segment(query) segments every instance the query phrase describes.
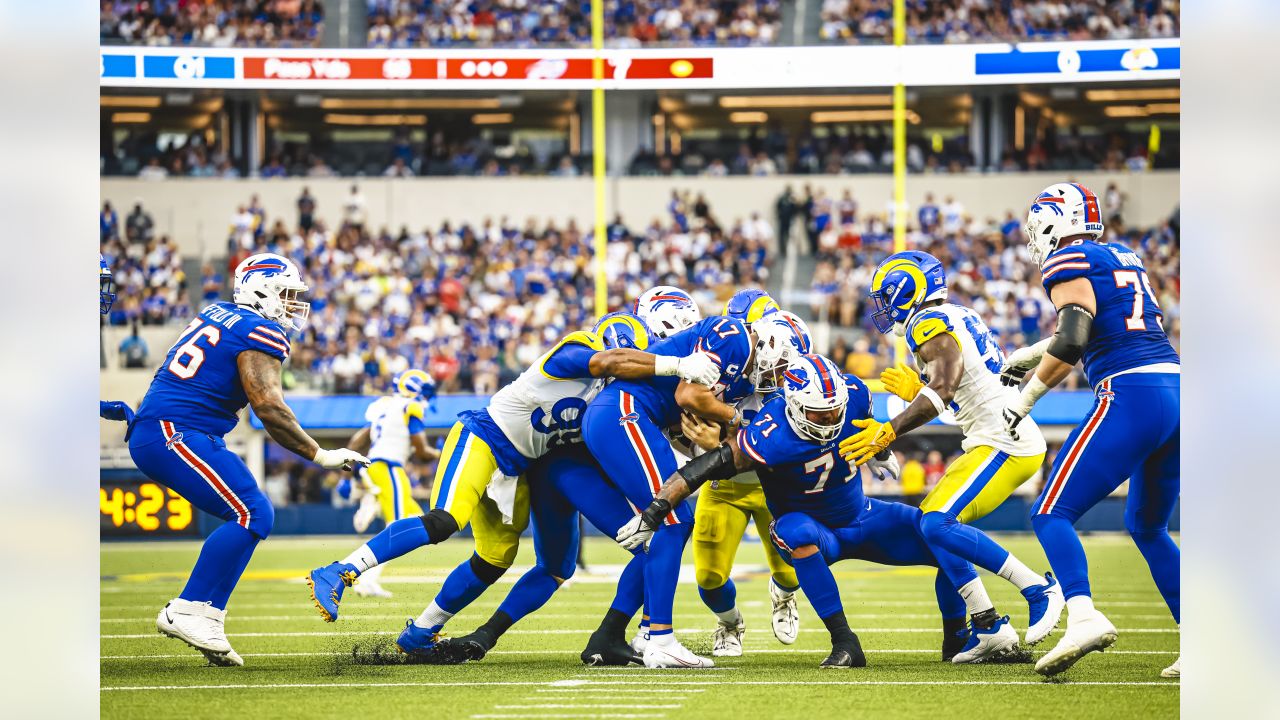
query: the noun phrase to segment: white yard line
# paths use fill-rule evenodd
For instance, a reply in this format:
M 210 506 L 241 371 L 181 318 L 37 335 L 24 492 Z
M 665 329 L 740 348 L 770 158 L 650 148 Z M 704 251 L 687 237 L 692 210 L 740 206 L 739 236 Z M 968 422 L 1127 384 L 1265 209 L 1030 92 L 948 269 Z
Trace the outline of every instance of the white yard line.
M 321 632 L 320 631 L 231 633 L 231 638 L 270 637 L 330 637 L 384 635 L 398 635 L 399 631 L 385 631 L 368 630 L 364 631 L 343 631 Z M 539 630 L 527 629 L 508 630 L 506 634 L 513 635 L 527 634 L 532 635 L 584 635 L 592 633 L 596 628 L 562 629 Z M 942 631 L 938 628 L 861 628 L 857 630 L 864 633 L 903 634 L 935 634 Z M 1178 634 L 1178 628 L 1123 628 L 1118 631 L 1122 634 Z M 150 639 L 164 637 L 156 633 L 138 633 L 134 634 L 100 634 L 101 639 L 123 640 L 130 639 Z M 674 632 L 682 634 L 703 634 L 709 631 L 701 628 L 681 628 Z M 827 633 L 826 628 L 800 628 L 801 633 Z
M 199 655 L 193 652 L 186 653 L 127 655 L 101 655 L 99 660 L 154 660 L 188 658 L 197 659 Z M 345 657 L 351 654 L 346 652 L 281 652 L 277 653 L 242 653 L 243 657 L 250 658 L 294 657 Z M 768 654 L 801 654 L 824 655 L 831 651 L 822 649 L 774 648 L 747 648 L 745 655 Z M 581 653 L 577 650 L 491 650 L 486 655 L 553 655 L 576 656 Z M 1123 650 L 1107 649 L 1106 655 L 1178 655 L 1180 650 Z M 938 648 L 927 649 L 866 649 L 867 654 L 938 654 Z
M 284 615 L 259 615 L 232 613 L 228 617 L 232 625 L 245 622 L 269 622 L 307 620 L 322 620 L 316 611 L 307 613 Z M 870 613 L 862 614 L 848 613 L 847 617 L 852 620 L 937 619 L 937 613 Z M 363 621 L 377 621 L 406 620 L 407 614 L 394 614 L 390 615 L 355 615 L 343 618 L 342 622 Z M 155 622 L 155 615 L 112 618 L 100 618 L 100 623 L 122 623 Z M 572 613 L 538 613 L 536 618 L 552 620 L 581 620 L 583 615 Z M 1171 620 L 1168 614 L 1117 614 L 1114 615 L 1132 620 Z M 763 622 L 767 619 L 763 615 L 757 616 L 745 613 L 748 620 L 756 620 Z
M 716 686 L 733 685 L 756 686 L 827 686 L 999 686 L 1010 685 L 1064 688 L 1098 686 L 1135 686 L 1179 688 L 1180 682 L 1130 681 L 1104 681 L 1050 682 L 1037 680 L 1019 681 L 882 681 L 872 680 L 802 681 L 798 680 L 756 681 L 723 679 L 700 681 L 681 681 L 663 677 L 652 677 L 647 679 L 578 681 L 578 686 L 610 687 L 631 686 L 651 687 L 656 684 L 664 686 L 681 686 L 679 692 L 688 692 L 687 686 Z M 496 686 L 546 686 L 551 683 L 538 681 L 484 682 L 425 682 L 341 683 L 287 683 L 151 686 L 108 686 L 100 688 L 102 692 L 129 691 L 234 690 L 259 689 L 337 689 L 403 687 L 473 687 Z

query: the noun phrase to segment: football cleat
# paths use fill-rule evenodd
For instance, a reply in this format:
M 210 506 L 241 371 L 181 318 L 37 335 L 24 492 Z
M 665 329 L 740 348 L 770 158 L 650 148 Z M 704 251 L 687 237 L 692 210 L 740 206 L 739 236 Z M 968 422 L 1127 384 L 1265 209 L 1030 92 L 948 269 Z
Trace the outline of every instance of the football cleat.
M 586 647 L 580 655 L 582 662 L 590 666 L 624 666 L 632 664 L 644 665 L 643 650 L 637 651 L 621 637 L 613 638 L 608 637 L 608 633 L 602 630 L 597 630 L 591 636 Z
M 1063 637 L 1054 648 L 1039 659 L 1035 666 L 1036 672 L 1046 676 L 1056 675 L 1067 670 L 1088 653 L 1103 650 L 1116 642 L 1118 634 L 1113 624 L 1099 612 L 1095 612 L 1084 619 L 1073 622 L 1069 616 L 1067 629 Z
M 1029 611 L 1029 625 L 1024 635 L 1025 645 L 1032 646 L 1044 640 L 1059 624 L 1065 605 L 1065 601 L 1059 583 L 1051 572 L 1046 572 L 1046 584 L 1027 588 L 1021 591 L 1028 603 Z
M 1180 655 L 1172 665 L 1162 670 L 1160 674 L 1161 678 L 1180 678 Z
M 640 627 L 635 635 L 631 640 L 629 644 L 636 654 L 642 656 L 649 641 L 649 627 L 646 625 Z
M 338 617 L 339 607 L 344 589 L 355 584 L 359 573 L 353 565 L 335 562 L 323 567 L 311 571 L 306 580 L 311 592 L 313 602 L 326 622 L 335 622 Z
M 433 650 L 441 638 L 440 633 L 426 628 L 418 627 L 411 619 L 406 622 L 406 627 L 396 639 L 395 644 L 400 651 L 408 655 L 422 657 L 434 655 Z
M 353 591 L 357 595 L 363 597 L 392 598 L 393 594 L 379 583 L 371 580 L 365 580 L 354 586 Z
M 941 658 L 943 662 L 949 662 L 960 652 L 964 649 L 969 639 L 970 632 L 967 623 L 962 619 L 944 620 L 944 631 Z
M 982 628 L 971 622 L 969 638 L 963 649 L 952 658 L 952 662 L 958 664 L 973 664 L 1001 658 L 1016 652 L 1018 648 L 1018 635 L 1009 622 L 1007 615 L 997 619 L 990 628 Z
M 785 645 L 795 644 L 799 631 L 799 618 L 795 591 L 787 592 L 781 589 L 772 579 L 769 586 L 772 603 L 772 626 L 775 637 Z
M 713 634 L 713 648 L 712 655 L 718 657 L 739 657 L 743 654 L 742 639 L 745 632 L 745 626 L 741 621 L 734 625 L 718 624 Z
M 455 665 L 467 662 L 483 660 L 489 650 L 497 643 L 490 633 L 478 630 L 468 635 L 455 638 L 440 638 L 434 647 L 433 658 L 437 664 Z
M 211 664 L 221 666 L 243 666 L 243 659 L 231 648 L 224 631 L 225 611 L 215 608 L 208 602 L 196 602 L 179 599 L 173 599 L 158 614 L 156 624 L 158 632 L 163 635 L 180 640 L 202 653 Z
M 860 642 L 855 634 L 851 642 L 844 642 L 836 644 L 827 658 L 823 660 L 819 667 L 825 669 L 840 669 L 860 667 L 866 667 L 867 663 L 865 655 L 861 647 Z
M 676 640 L 672 638 L 670 642 L 660 643 L 651 641 L 647 643 L 643 656 L 643 663 L 646 668 L 710 668 L 715 666 L 714 661 L 709 658 L 699 656 L 691 652 Z

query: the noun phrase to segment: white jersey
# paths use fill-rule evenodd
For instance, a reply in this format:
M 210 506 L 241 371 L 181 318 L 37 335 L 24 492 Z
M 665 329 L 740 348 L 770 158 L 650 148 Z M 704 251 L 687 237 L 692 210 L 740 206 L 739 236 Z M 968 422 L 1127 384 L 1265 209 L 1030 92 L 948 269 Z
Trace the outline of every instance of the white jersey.
M 1019 424 L 1017 441 L 1008 434 L 1001 412 L 1007 402 L 1018 397 L 1018 389 L 1002 385 L 998 376 L 1004 361 L 1003 352 L 989 329 L 973 309 L 953 304 L 945 303 L 918 312 L 908 321 L 906 331 L 907 344 L 913 355 L 921 344 L 942 332 L 951 334 L 959 344 L 964 368 L 960 383 L 955 392 L 951 408 L 964 435 L 962 447 L 966 452 L 977 446 L 991 446 L 1012 456 L 1033 456 L 1046 452 L 1046 443 L 1037 425 L 1028 417 Z
M 424 410 L 421 402 L 398 396 L 389 396 L 380 398 L 369 405 L 365 413 L 365 418 L 370 424 L 371 446 L 367 454 L 371 459 L 392 461 L 403 465 L 407 461 L 411 448 L 410 441 L 411 425 L 421 428 Z
M 584 363 L 570 374 L 578 377 L 558 377 L 553 373 L 559 367 L 547 367 L 548 359 L 567 344 L 578 344 L 597 352 L 604 349 L 598 338 L 588 332 L 576 332 L 568 335 L 510 384 L 498 391 L 491 399 L 488 408 L 489 415 L 517 451 L 530 460 L 539 459 L 552 448 L 581 441 L 582 416 L 586 407 L 605 385 L 605 379 L 591 377 Z

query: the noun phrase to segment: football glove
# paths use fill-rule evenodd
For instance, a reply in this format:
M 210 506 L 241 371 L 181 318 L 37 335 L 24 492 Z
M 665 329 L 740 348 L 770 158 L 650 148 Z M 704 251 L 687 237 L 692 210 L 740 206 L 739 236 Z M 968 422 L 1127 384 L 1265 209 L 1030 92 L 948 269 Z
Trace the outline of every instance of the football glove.
M 107 420 L 118 421 L 122 421 L 128 424 L 132 423 L 134 416 L 134 412 L 127 403 L 120 401 L 100 401 L 100 417 Z
M 894 394 L 909 403 L 915 399 L 919 392 L 925 385 L 917 370 L 900 362 L 894 366 L 883 371 L 880 378 L 886 390 Z
M 896 434 L 890 422 L 880 422 L 871 418 L 851 420 L 851 424 L 855 427 L 862 428 L 860 432 L 841 441 L 838 449 L 841 457 L 857 466 L 861 466 L 886 449 L 896 438 Z
M 889 451 L 885 460 L 881 460 L 874 457 L 866 463 L 873 477 L 882 482 L 889 480 L 897 480 L 900 476 L 901 470 L 897 459 L 893 452 Z
M 1037 367 L 1046 351 L 1049 343 L 1047 339 L 1036 344 L 1016 350 L 1007 357 L 1000 374 L 1000 381 L 1007 386 L 1019 386 L 1029 371 Z
M 1022 411 L 1020 407 L 1014 407 L 1022 403 L 1012 403 L 1003 407 L 1002 414 L 1007 432 L 1012 439 L 1019 440 L 1020 436 L 1016 429 L 1019 424 L 1025 418 L 1026 413 Z
M 647 552 L 650 539 L 661 524 L 664 517 L 671 512 L 671 506 L 669 502 L 660 498 L 654 500 L 644 511 L 627 522 L 616 534 L 615 539 L 623 548 L 631 551 L 640 548 Z
M 341 448 L 333 450 L 327 450 L 319 447 L 312 461 L 327 469 L 334 470 L 338 469 L 349 470 L 358 464 L 367 466 L 371 462 L 369 458 L 347 448 Z
M 1033 368 L 1020 368 L 1006 363 L 1002 368 L 1000 374 L 1000 380 L 1003 385 L 1013 387 L 1019 387 L 1026 376 Z
M 678 359 L 675 374 L 687 382 L 710 387 L 714 386 L 721 376 L 721 369 L 711 357 L 703 352 L 696 352 L 690 355 Z

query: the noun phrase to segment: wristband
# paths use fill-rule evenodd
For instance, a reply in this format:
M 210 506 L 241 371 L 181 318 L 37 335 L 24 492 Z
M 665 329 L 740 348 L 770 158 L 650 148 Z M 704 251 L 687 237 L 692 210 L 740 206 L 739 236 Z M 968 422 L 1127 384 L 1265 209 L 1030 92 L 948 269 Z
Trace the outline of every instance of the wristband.
M 662 523 L 662 519 L 671 512 L 672 507 L 669 501 L 657 497 L 641 514 L 643 524 L 650 530 L 656 530 Z
M 654 373 L 655 376 L 672 376 L 677 374 L 680 358 L 670 356 L 654 355 L 654 364 L 655 368 Z
M 1031 379 L 1022 391 L 1019 396 L 1021 403 L 1020 409 L 1022 410 L 1024 415 L 1029 414 L 1035 403 L 1051 388 L 1039 379 L 1038 375 L 1033 375 Z
M 939 416 L 947 408 L 939 395 L 930 386 L 924 385 L 918 392 L 917 397 L 925 397 L 931 404 Z

